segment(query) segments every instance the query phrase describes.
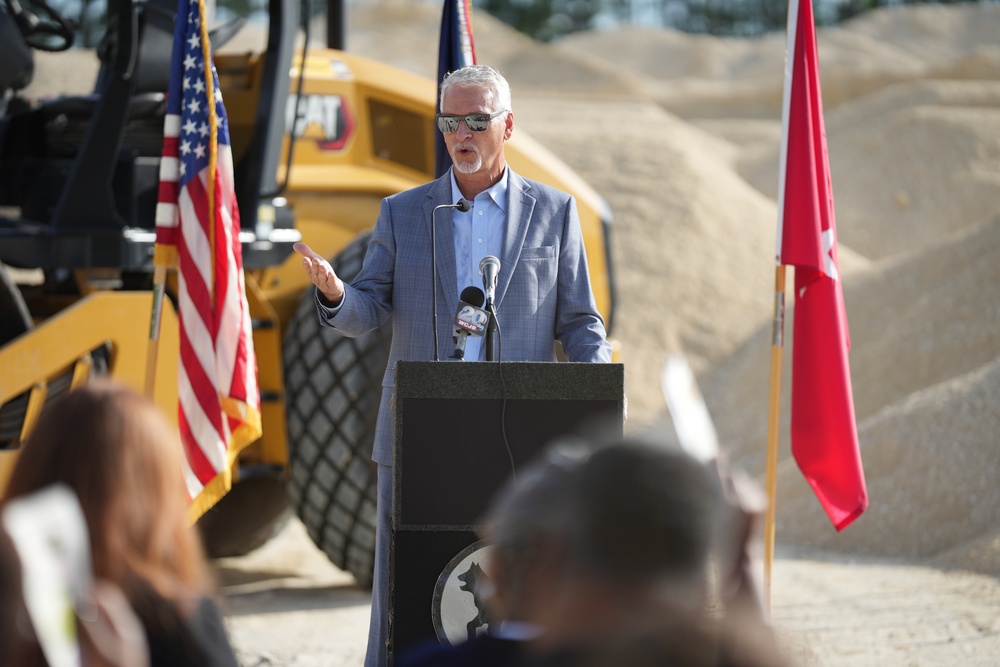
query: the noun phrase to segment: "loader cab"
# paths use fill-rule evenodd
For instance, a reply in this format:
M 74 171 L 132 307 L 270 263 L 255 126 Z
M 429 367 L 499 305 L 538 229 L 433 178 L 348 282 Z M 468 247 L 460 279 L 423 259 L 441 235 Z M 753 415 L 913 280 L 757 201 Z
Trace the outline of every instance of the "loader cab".
M 13 37 L 3 40 L 0 80 L 4 102 L 0 130 L 0 261 L 12 266 L 47 270 L 114 269 L 126 274 L 151 274 L 160 162 L 176 0 L 108 0 L 106 34 L 97 50 L 101 63 L 92 93 L 34 100 L 20 94 L 32 76 L 31 49 L 67 52 L 59 56 L 73 59 L 74 24 L 43 2 L 5 0 L 0 31 Z M 270 29 L 252 139 L 234 167 L 246 268 L 274 265 L 288 256 L 297 237 L 290 211 L 283 206 L 274 180 L 283 128 L 271 119 L 281 118 L 289 84 L 288 73 L 297 21 L 295 4 L 271 0 Z M 234 22 L 212 27 L 213 44 L 223 40 L 240 26 Z

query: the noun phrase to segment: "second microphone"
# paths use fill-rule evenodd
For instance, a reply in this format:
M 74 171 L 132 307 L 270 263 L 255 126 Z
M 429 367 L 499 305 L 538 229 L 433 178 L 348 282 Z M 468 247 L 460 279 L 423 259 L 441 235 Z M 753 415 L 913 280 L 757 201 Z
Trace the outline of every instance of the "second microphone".
M 464 360 L 466 343 L 469 336 L 481 337 L 485 336 L 489 315 L 482 307 L 486 301 L 483 291 L 473 286 L 468 286 L 462 291 L 456 313 L 453 337 L 456 347 L 449 360 Z

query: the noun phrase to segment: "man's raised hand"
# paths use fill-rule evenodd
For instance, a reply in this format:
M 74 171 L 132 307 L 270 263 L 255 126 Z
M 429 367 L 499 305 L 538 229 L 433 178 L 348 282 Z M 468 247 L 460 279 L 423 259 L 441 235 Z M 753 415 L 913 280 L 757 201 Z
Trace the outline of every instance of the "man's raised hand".
M 315 252 L 304 243 L 294 243 L 293 249 L 301 256 L 303 265 L 311 281 L 327 301 L 334 305 L 339 305 L 344 295 L 344 283 L 337 275 L 327 260 Z

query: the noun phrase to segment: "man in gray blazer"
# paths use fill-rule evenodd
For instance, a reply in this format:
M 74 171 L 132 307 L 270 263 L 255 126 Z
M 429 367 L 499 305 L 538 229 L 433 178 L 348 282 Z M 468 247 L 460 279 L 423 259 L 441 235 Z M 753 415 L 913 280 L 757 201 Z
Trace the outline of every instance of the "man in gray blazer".
M 372 457 L 378 465 L 378 517 L 372 609 L 366 667 L 383 667 L 386 662 L 386 581 L 392 496 L 392 399 L 395 363 L 400 360 L 432 360 L 449 356 L 456 310 L 463 287 L 480 285 L 479 266 L 483 256 L 499 257 L 500 267 L 494 301 L 501 333 L 502 361 L 556 361 L 554 341 L 559 341 L 569 362 L 611 362 L 611 347 L 594 299 L 575 200 L 567 194 L 518 175 L 506 166 L 504 145 L 513 132 L 510 87 L 495 69 L 480 65 L 458 69 L 443 80 L 438 124 L 454 166 L 438 180 L 384 199 L 362 269 L 352 284 L 343 283 L 326 260 L 301 243 L 295 246 L 314 285 L 320 321 L 347 336 L 359 336 L 392 319 L 393 335 L 383 386 Z M 437 294 L 431 296 L 432 212 L 439 205 L 454 204 L 463 198 L 471 204 L 470 210 L 441 209 L 436 217 Z M 468 338 L 465 359 L 483 360 L 482 339 Z M 437 337 L 448 349 L 435 350 L 433 301 L 438 305 Z

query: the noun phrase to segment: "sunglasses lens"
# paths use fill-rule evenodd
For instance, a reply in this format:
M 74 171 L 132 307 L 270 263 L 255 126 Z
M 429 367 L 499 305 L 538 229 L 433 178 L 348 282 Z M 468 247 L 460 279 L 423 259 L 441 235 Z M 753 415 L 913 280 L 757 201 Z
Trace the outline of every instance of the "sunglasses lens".
M 471 114 L 464 116 L 455 116 L 440 114 L 436 116 L 437 127 L 443 133 L 449 134 L 457 131 L 459 127 L 460 122 L 464 120 L 469 131 L 476 132 L 483 132 L 488 128 L 492 119 L 503 112 L 503 111 L 492 114 Z
M 437 121 L 438 129 L 443 133 L 452 133 L 457 131 L 461 119 L 456 117 L 438 116 Z
M 490 121 L 490 116 L 485 114 L 473 114 L 465 117 L 466 124 L 470 131 L 475 132 L 481 132 L 487 129 Z

